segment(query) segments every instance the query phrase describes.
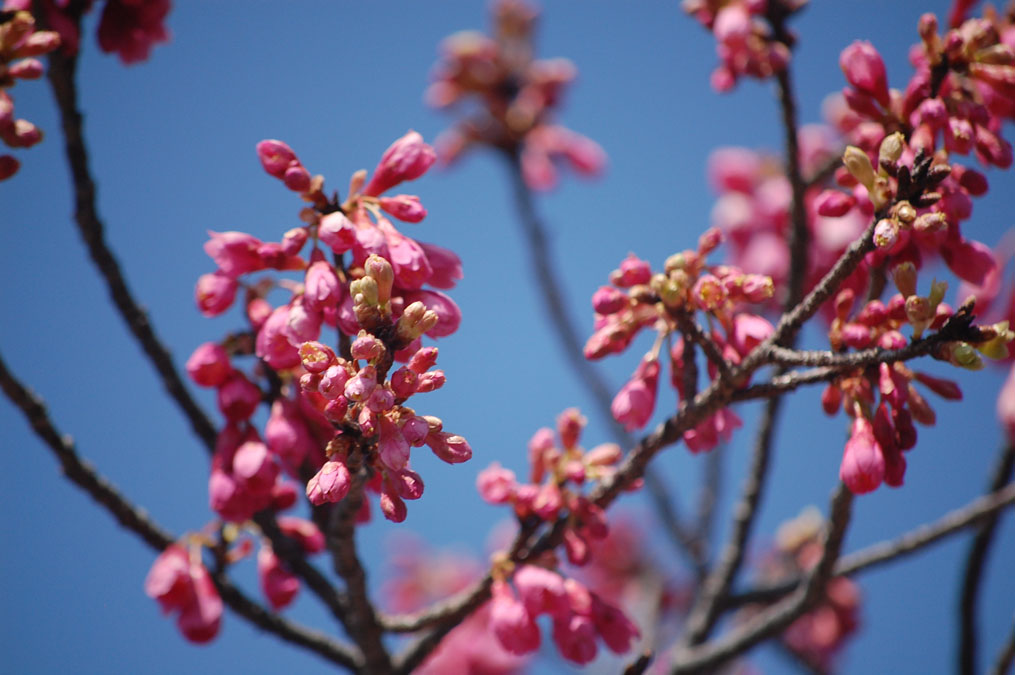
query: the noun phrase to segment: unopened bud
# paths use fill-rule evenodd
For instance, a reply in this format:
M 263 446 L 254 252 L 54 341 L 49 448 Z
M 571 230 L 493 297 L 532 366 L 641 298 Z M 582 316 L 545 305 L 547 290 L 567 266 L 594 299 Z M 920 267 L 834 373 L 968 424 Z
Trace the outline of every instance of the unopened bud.
M 886 218 L 879 221 L 876 226 L 874 232 L 873 239 L 876 246 L 881 249 L 890 249 L 898 242 L 899 228 L 898 223 L 893 219 Z
M 896 206 L 895 213 L 895 217 L 900 221 L 908 225 L 913 223 L 917 216 L 916 209 L 907 201 L 902 201 Z
M 948 360 L 954 365 L 970 370 L 981 370 L 984 366 L 983 362 L 975 348 L 964 342 L 954 342 L 949 344 L 948 355 Z
M 368 276 L 351 282 L 350 287 L 350 293 L 353 299 L 355 305 L 379 306 L 379 298 L 379 290 L 376 282 L 373 278 Z
M 386 304 L 390 299 L 394 276 L 393 269 L 389 261 L 382 257 L 375 254 L 371 254 L 364 263 L 364 268 L 368 276 L 373 278 L 376 283 L 378 291 L 378 300 L 379 304 Z
M 934 310 L 937 306 L 943 299 L 947 290 L 948 286 L 947 282 L 934 280 L 931 286 L 931 290 L 928 297 L 928 301 Z
M 948 223 L 947 218 L 943 212 L 930 212 L 919 216 L 913 223 L 913 229 L 918 232 L 925 233 L 933 233 L 941 230 L 947 227 Z
M 893 278 L 898 289 L 906 299 L 916 293 L 916 286 L 917 274 L 915 265 L 911 262 L 907 261 L 896 265 L 892 272 Z
M 407 343 L 420 337 L 435 326 L 440 318 L 433 310 L 428 310 L 422 302 L 416 301 L 405 308 L 396 325 L 396 335 Z
M 905 148 L 905 140 L 902 132 L 895 132 L 882 140 L 879 150 L 879 163 L 887 162 L 893 164 L 899 160 Z
M 866 187 L 869 191 L 873 191 L 875 179 L 875 173 L 873 167 L 869 158 L 865 152 L 859 148 L 851 145 L 847 147 L 843 155 L 843 162 L 846 168 L 855 179 Z

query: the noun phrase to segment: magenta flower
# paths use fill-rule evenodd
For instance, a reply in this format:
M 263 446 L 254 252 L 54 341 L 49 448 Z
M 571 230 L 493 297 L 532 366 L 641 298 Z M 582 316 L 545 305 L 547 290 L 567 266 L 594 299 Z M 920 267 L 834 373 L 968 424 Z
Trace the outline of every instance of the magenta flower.
M 300 580 L 288 570 L 274 553 L 270 546 L 262 546 L 258 554 L 257 565 L 259 578 L 262 591 L 274 610 L 282 609 L 291 603 L 299 591 L 300 587 Z
M 477 489 L 481 497 L 487 502 L 493 504 L 500 504 L 509 502 L 518 484 L 514 472 L 502 467 L 499 463 L 495 462 L 480 472 L 477 478 Z
M 98 42 L 102 51 L 109 53 L 116 52 L 125 65 L 147 60 L 153 45 L 168 41 L 170 35 L 163 24 L 170 10 L 170 0 L 108 0 L 103 9 L 98 28 Z
M 370 182 L 363 191 L 364 196 L 377 196 L 404 181 L 416 179 L 425 173 L 436 160 L 436 154 L 433 148 L 425 143 L 419 133 L 410 130 L 407 134 L 395 141 L 383 154 Z
M 619 422 L 629 431 L 642 428 L 646 425 L 654 410 L 656 399 L 660 366 L 656 358 L 645 358 L 639 364 L 633 376 L 616 395 L 611 405 L 611 411 L 615 419 Z
M 845 445 L 843 458 L 840 468 L 840 478 L 854 494 L 864 494 L 874 490 L 884 481 L 885 471 L 885 459 L 883 451 L 875 438 L 871 424 L 864 416 L 858 415 L 854 420 L 850 438 Z
M 521 600 L 529 614 L 534 617 L 542 614 L 563 615 L 570 611 L 570 605 L 568 595 L 564 585 L 564 581 L 560 574 L 536 565 L 521 565 L 513 575 L 513 581 Z
M 596 630 L 592 620 L 587 616 L 574 613 L 569 616 L 555 617 L 553 623 L 552 637 L 561 654 L 565 659 L 581 665 L 588 663 L 595 659 L 597 653 Z
M 187 373 L 197 385 L 207 387 L 214 387 L 222 385 L 232 371 L 228 353 L 221 345 L 209 341 L 199 346 L 188 359 L 185 366 Z
M 334 460 L 326 462 L 318 472 L 307 483 L 306 492 L 308 499 L 315 505 L 320 505 L 326 502 L 339 502 L 347 495 L 351 485 L 351 479 L 348 469 L 341 461 Z
M 517 599 L 505 581 L 495 581 L 491 589 L 490 614 L 490 629 L 503 647 L 512 654 L 521 655 L 538 650 L 540 643 L 540 634 L 538 626 L 523 604 Z
M 204 250 L 215 262 L 223 273 L 231 277 L 235 278 L 243 274 L 264 269 L 265 265 L 258 251 L 262 244 L 260 240 L 248 234 L 236 231 L 216 232 L 209 230 L 210 240 L 204 244 Z
M 873 98 L 882 106 L 888 108 L 890 101 L 885 67 L 880 55 L 870 42 L 864 41 L 855 41 L 840 54 L 840 66 L 849 84 L 857 90 L 864 93 Z
M 218 406 L 223 415 L 230 421 L 237 422 L 245 420 L 252 416 L 261 400 L 261 393 L 257 386 L 252 383 L 240 371 L 233 371 L 232 375 L 226 380 L 218 390 Z
M 238 284 L 234 278 L 218 270 L 218 272 L 203 275 L 199 278 L 195 288 L 195 301 L 202 314 L 209 317 L 218 315 L 226 311 L 233 303 Z

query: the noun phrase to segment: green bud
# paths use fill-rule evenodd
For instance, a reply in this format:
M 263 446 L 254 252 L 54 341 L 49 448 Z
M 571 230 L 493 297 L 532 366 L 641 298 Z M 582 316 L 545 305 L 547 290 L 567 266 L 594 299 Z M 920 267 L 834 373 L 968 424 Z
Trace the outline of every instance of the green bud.
M 902 132 L 896 132 L 883 139 L 879 149 L 879 163 L 886 162 L 893 164 L 899 160 L 905 148 L 905 140 Z
M 867 188 L 869 192 L 873 192 L 875 177 L 875 173 L 873 167 L 869 158 L 865 152 L 856 146 L 847 146 L 843 156 L 843 162 L 848 171 L 859 182 Z
M 963 342 L 956 342 L 951 344 L 950 357 L 950 362 L 960 367 L 970 370 L 981 370 L 984 366 L 983 362 L 976 350 L 970 344 Z

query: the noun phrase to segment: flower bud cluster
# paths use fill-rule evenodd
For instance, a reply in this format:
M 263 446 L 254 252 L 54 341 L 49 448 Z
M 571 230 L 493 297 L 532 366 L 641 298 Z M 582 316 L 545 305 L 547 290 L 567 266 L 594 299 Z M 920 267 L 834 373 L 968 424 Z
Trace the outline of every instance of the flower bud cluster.
M 60 37 L 56 32 L 36 30 L 35 20 L 29 10 L 30 5 L 22 8 L 4 6 L 4 10 L 16 10 L 0 13 L 0 139 L 9 148 L 28 148 L 40 142 L 43 137 L 42 131 L 26 119 L 14 119 L 14 101 L 7 92 L 20 79 L 39 79 L 43 73 L 43 63 L 36 57 L 54 50 L 60 45 Z M 0 181 L 8 179 L 16 173 L 21 163 L 12 155 L 0 154 Z
M 504 649 L 514 654 L 526 654 L 538 650 L 541 640 L 536 618 L 545 614 L 552 618 L 552 638 L 563 658 L 576 664 L 586 664 L 595 659 L 598 649 L 597 642 L 599 638 L 610 650 L 618 654 L 626 653 L 640 636 L 639 630 L 623 612 L 578 581 L 546 567 L 534 565 L 521 565 L 512 574 L 514 590 L 505 578 L 498 578 L 492 583 L 490 607 L 490 628 Z
M 191 642 L 206 643 L 216 636 L 220 627 L 223 603 L 208 571 L 202 563 L 198 552 L 191 553 L 181 544 L 172 544 L 158 556 L 148 574 L 144 586 L 147 595 L 158 601 L 164 613 L 178 612 L 177 623 L 182 635 Z
M 427 101 L 437 108 L 449 107 L 467 98 L 479 99 L 483 110 L 441 135 L 437 141 L 442 161 L 450 164 L 472 145 L 486 145 L 519 156 L 523 176 L 530 189 L 548 190 L 557 184 L 557 163 L 564 162 L 581 175 L 595 175 L 602 172 L 606 155 L 594 141 L 552 122 L 553 110 L 560 105 L 564 90 L 577 74 L 574 65 L 565 59 L 535 60 L 532 56 L 532 40 L 537 11 L 521 0 L 499 0 L 493 4 L 494 34 L 492 38 L 475 31 L 463 31 L 445 39 L 440 48 L 441 60 L 435 68 L 434 81 L 426 92 Z
M 576 408 L 563 411 L 557 420 L 557 441 L 549 428 L 542 428 L 535 433 L 529 443 L 530 474 L 528 483 L 519 482 L 514 472 L 495 463 L 481 472 L 477 479 L 477 489 L 484 500 L 492 504 L 511 504 L 519 519 L 535 518 L 551 523 L 563 515 L 568 517 L 569 526 L 564 535 L 564 543 L 568 559 L 575 565 L 583 565 L 589 560 L 589 541 L 603 539 L 608 531 L 605 515 L 602 509 L 582 494 L 583 486 L 607 479 L 613 475 L 622 456 L 622 449 L 616 444 L 603 444 L 586 452 L 579 444 L 581 432 L 587 421 Z M 638 481 L 631 489 L 641 487 Z
M 651 418 L 655 408 L 660 370 L 659 355 L 663 341 L 671 340 L 670 357 L 671 382 L 681 400 L 696 393 L 686 391 L 685 376 L 689 366 L 684 362 L 685 342 L 683 322 L 691 322 L 698 311 L 705 314 L 712 329 L 704 338 L 711 340 L 727 366 L 738 364 L 754 347 L 769 336 L 774 328 L 761 316 L 741 311 L 746 304 L 767 304 L 775 292 L 772 277 L 744 273 L 740 268 L 724 265 L 708 266 L 705 258 L 723 241 L 719 228 L 711 228 L 700 237 L 698 250 L 686 250 L 668 257 L 662 272 L 653 273 L 649 263 L 630 254 L 610 276 L 611 285 L 599 288 L 591 299 L 596 315 L 593 334 L 585 345 L 585 358 L 594 359 L 624 352 L 642 328 L 652 327 L 658 334 L 654 346 L 642 359 L 632 377 L 614 398 L 611 408 L 614 418 L 629 430 L 643 428 Z M 733 429 L 740 426 L 740 419 L 728 409 L 721 409 L 684 434 L 684 440 L 692 451 L 708 450 L 729 437 Z M 719 364 L 709 360 L 708 371 L 711 378 L 719 377 Z
M 861 596 L 858 585 L 846 577 L 833 577 L 825 586 L 824 596 L 811 610 L 794 621 L 780 636 L 784 644 L 808 663 L 816 664 L 824 671 L 833 670 L 834 660 L 848 641 L 859 629 Z M 824 523 L 819 512 L 812 507 L 802 512 L 798 517 L 781 525 L 778 531 L 774 548 L 763 559 L 760 565 L 760 579 L 766 583 L 776 583 L 800 577 L 814 567 L 821 555 L 821 536 Z
M 784 69 L 790 58 L 790 46 L 776 38 L 768 18 L 774 13 L 784 17 L 802 9 L 808 0 L 683 0 L 684 11 L 691 15 L 714 35 L 717 42 L 716 49 L 720 64 L 711 75 L 712 88 L 719 92 L 732 90 L 739 78 L 745 76 L 761 79 L 767 78 Z
M 913 422 L 930 427 L 936 420 L 935 411 L 915 386 L 916 381 L 944 399 L 961 399 L 963 393 L 954 382 L 912 370 L 900 361 L 855 370 L 833 381 L 822 394 L 822 404 L 826 414 L 833 415 L 841 408 L 854 419 L 840 469 L 840 477 L 855 494 L 874 491 L 883 482 L 893 487 L 902 486 L 907 463 L 903 453 L 916 446 L 917 432 Z M 834 302 L 836 315 L 830 330 L 830 341 L 834 350 L 871 348 L 901 349 L 909 343 L 900 330 L 909 324 L 916 340 L 927 329 L 939 329 L 969 312 L 967 307 L 955 313 L 942 300 L 947 286 L 942 282 L 934 282 L 927 297 L 915 294 L 915 266 L 905 262 L 895 269 L 896 284 L 901 291 L 886 304 L 878 300 L 869 301 L 854 318 L 849 318 L 855 301 L 851 290 L 841 291 Z M 960 367 L 975 369 L 983 367 L 978 352 L 997 358 L 1008 356 L 1006 346 L 1015 337 L 1006 321 L 986 328 L 972 327 L 977 341 L 946 341 L 939 344 L 934 356 Z

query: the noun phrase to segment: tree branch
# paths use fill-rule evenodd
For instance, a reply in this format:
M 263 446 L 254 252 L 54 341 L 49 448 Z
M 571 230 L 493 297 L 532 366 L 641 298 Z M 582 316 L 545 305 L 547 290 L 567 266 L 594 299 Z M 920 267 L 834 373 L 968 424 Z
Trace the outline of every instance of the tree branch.
M 154 522 L 146 513 L 123 496 L 116 487 L 78 456 L 72 440 L 60 434 L 48 416 L 44 403 L 14 376 L 0 357 L 0 386 L 9 400 L 22 412 L 35 433 L 52 450 L 68 479 L 88 494 L 115 518 L 121 526 L 134 533 L 153 549 L 160 552 L 175 542 L 176 537 Z M 355 670 L 359 668 L 359 657 L 350 646 L 339 643 L 270 612 L 248 598 L 230 582 L 222 571 L 212 575 L 222 598 L 235 612 L 261 628 L 288 642 L 305 647 L 333 663 Z
M 999 519 L 1000 512 L 995 512 L 984 518 L 970 545 L 966 560 L 959 603 L 959 630 L 958 669 L 964 675 L 971 675 L 980 672 L 977 666 L 977 611 L 979 591 L 988 554 L 994 539 Z M 995 492 L 1012 480 L 1015 469 L 1015 443 L 1009 442 L 1002 450 L 987 492 Z
M 1002 646 L 993 665 L 987 675 L 1009 675 L 1012 671 L 1015 660 L 1015 626 L 1009 632 L 1008 637 Z
M 882 541 L 843 557 L 834 570 L 834 576 L 850 576 L 877 566 L 891 562 L 922 549 L 979 522 L 1015 502 L 1015 481 L 992 494 L 986 495 L 946 514 L 936 521 L 921 525 L 893 539 Z M 780 583 L 759 587 L 728 597 L 724 609 L 732 609 L 748 604 L 772 602 L 793 591 L 800 583 L 800 579 L 791 579 Z
M 77 89 L 75 79 L 77 56 L 64 53 L 60 48 L 49 54 L 48 78 L 59 110 L 75 198 L 75 219 L 79 231 L 93 261 L 105 281 L 114 305 L 156 370 L 166 390 L 187 418 L 194 432 L 202 441 L 209 453 L 213 451 L 217 435 L 215 427 L 190 394 L 175 367 L 170 353 L 157 336 L 146 313 L 132 295 L 118 263 L 104 239 L 104 227 L 97 213 L 95 184 L 90 172 L 83 130 L 83 118 L 77 106 Z M 41 24 L 45 24 L 47 15 L 40 0 L 35 0 L 34 15 Z M 74 23 L 79 26 L 80 16 L 75 16 Z

